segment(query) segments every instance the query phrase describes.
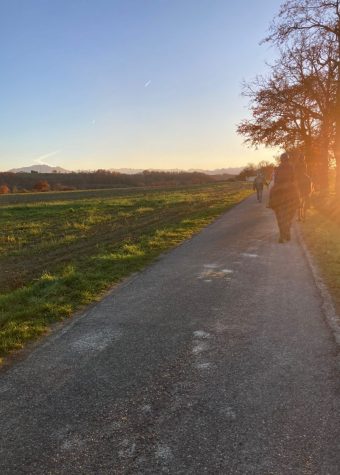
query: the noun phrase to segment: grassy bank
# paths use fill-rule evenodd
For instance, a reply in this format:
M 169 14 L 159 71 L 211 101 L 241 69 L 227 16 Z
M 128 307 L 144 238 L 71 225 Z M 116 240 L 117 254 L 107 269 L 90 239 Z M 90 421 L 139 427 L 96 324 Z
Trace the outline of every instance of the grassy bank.
M 310 210 L 306 221 L 302 226 L 302 230 L 304 238 L 316 261 L 321 271 L 323 277 L 332 295 L 339 315 L 340 315 L 340 204 L 336 203 L 335 199 L 330 198 L 321 203 L 317 203 L 317 207 Z
M 86 193 L 48 195 L 44 201 L 41 194 L 13 203 L 0 199 L 0 261 L 1 265 L 0 282 L 0 357 L 23 347 L 26 341 L 33 339 L 46 332 L 51 323 L 71 316 L 75 311 L 96 300 L 111 286 L 133 272 L 142 268 L 161 253 L 188 238 L 208 224 L 220 214 L 243 199 L 251 193 L 249 186 L 236 183 L 196 186 L 184 189 L 127 191 L 107 190 L 93 194 Z

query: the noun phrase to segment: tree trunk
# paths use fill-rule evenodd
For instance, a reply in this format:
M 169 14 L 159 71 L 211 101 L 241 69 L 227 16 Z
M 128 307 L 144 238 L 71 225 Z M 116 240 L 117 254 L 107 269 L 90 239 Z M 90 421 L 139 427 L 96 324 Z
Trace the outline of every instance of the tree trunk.
M 322 127 L 320 153 L 320 191 L 325 194 L 327 194 L 329 190 L 329 146 L 330 138 L 329 140 L 330 134 L 330 122 L 327 116 L 324 119 Z
M 319 174 L 320 172 L 319 179 L 320 191 L 323 195 L 328 193 L 329 183 L 329 174 L 328 155 L 328 151 L 322 150 L 321 152 L 319 166 Z
M 336 94 L 335 115 L 335 148 L 334 152 L 336 165 L 336 180 L 335 187 L 336 195 L 340 198 L 340 35 L 339 32 L 337 36 L 338 48 L 338 53 L 337 76 Z M 340 29 L 340 24 L 338 28 Z
M 336 166 L 336 184 L 335 182 L 337 196 L 340 196 L 340 81 L 338 81 L 337 94 L 336 107 L 335 130 L 335 153 L 334 151 Z

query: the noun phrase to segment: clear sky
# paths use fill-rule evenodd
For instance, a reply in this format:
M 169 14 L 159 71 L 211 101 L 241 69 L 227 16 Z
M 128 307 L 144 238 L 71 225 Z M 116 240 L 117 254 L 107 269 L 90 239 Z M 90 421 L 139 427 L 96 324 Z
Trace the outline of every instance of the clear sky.
M 264 71 L 264 62 L 271 59 L 273 51 L 259 44 L 280 4 L 279 0 L 0 0 L 0 90 L 1 98 L 0 121 L 0 170 L 43 162 L 71 169 L 120 168 L 216 168 L 243 165 L 250 161 L 256 162 L 273 157 L 273 150 L 248 150 L 235 132 L 236 124 L 247 115 L 246 100 L 240 97 L 241 81 Z

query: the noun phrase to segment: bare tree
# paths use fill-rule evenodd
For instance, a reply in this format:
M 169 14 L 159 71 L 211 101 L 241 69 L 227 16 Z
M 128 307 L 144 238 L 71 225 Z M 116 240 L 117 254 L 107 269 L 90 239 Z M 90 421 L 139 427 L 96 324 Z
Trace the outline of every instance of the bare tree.
M 238 132 L 245 136 L 247 142 L 253 145 L 264 144 L 268 146 L 278 145 L 288 149 L 297 149 L 305 153 L 310 169 L 318 179 L 320 188 L 326 190 L 328 185 L 328 178 L 329 154 L 333 141 L 334 131 L 333 127 L 335 98 L 336 97 L 335 84 L 336 68 L 334 64 L 334 44 L 326 38 L 321 38 L 311 48 L 303 34 L 290 43 L 279 48 L 279 58 L 270 68 L 270 74 L 266 77 L 259 77 L 251 83 L 244 86 L 244 94 L 250 98 L 251 104 L 252 119 L 241 122 L 238 128 Z
M 329 44 L 333 44 L 333 49 L 336 54 L 332 58 L 332 66 L 335 72 L 335 82 L 334 130 L 334 154 L 337 168 L 336 181 L 336 189 L 338 194 L 340 194 L 340 0 L 287 0 L 282 4 L 279 14 L 273 22 L 270 29 L 270 33 L 265 40 L 279 45 L 286 44 L 294 40 L 303 34 L 307 45 L 311 48 L 318 43 L 321 39 L 325 39 Z
M 287 100 L 292 100 L 302 117 L 301 124 L 301 138 L 304 143 L 305 156 L 312 162 L 320 185 L 323 190 L 328 189 L 328 169 L 333 157 L 334 141 L 334 131 L 336 96 L 336 78 L 337 70 L 335 58 L 337 53 L 334 47 L 334 43 L 327 38 L 321 38 L 311 46 L 303 35 L 292 45 L 287 45 L 281 52 L 280 58 L 275 67 L 285 78 L 290 87 L 300 89 L 300 95 Z M 308 129 L 311 119 L 315 126 Z

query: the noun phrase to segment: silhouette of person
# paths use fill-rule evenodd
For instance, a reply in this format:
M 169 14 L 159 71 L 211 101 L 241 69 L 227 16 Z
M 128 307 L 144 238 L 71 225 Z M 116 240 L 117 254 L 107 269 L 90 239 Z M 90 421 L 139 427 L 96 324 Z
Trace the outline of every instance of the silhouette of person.
M 255 178 L 253 185 L 253 189 L 256 190 L 257 194 L 257 198 L 258 202 L 262 203 L 262 198 L 264 185 L 268 184 L 267 183 L 264 174 L 260 171 Z
M 280 158 L 280 163 L 275 172 L 274 184 L 270 192 L 269 207 L 273 209 L 276 215 L 280 235 L 279 238 L 279 242 L 282 243 L 290 240 L 291 236 L 290 232 L 293 219 L 296 212 L 299 206 L 299 195 L 295 179 L 294 170 L 291 164 L 287 153 L 283 153 Z

